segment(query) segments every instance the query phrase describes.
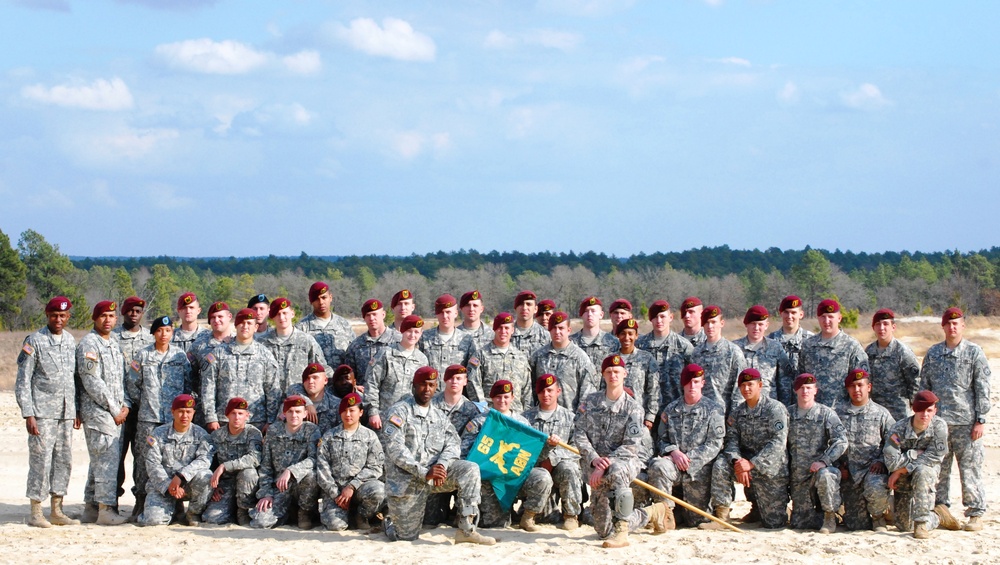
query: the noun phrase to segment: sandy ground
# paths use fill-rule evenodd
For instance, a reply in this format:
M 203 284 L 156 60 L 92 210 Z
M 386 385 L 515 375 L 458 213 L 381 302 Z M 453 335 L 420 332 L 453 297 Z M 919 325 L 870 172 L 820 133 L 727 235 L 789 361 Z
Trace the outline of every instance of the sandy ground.
M 987 457 L 985 474 L 989 510 L 985 518 L 985 530 L 978 533 L 935 531 L 927 542 L 890 529 L 887 533 L 841 531 L 833 535 L 791 530 L 765 531 L 748 524 L 743 533 L 682 530 L 659 536 L 632 534 L 630 547 L 618 550 L 603 550 L 593 529 L 585 526 L 570 534 L 547 525 L 534 535 L 512 529 L 487 531 L 501 541 L 493 548 L 452 544 L 454 528 L 425 529 L 417 542 L 389 543 L 382 534 L 332 533 L 318 529 L 306 532 L 289 527 L 264 532 L 233 526 L 192 528 L 180 526 L 144 528 L 128 525 L 110 528 L 91 525 L 42 529 L 27 527 L 28 502 L 24 495 L 27 461 L 26 435 L 12 391 L 0 392 L 0 542 L 0 563 L 174 563 L 221 558 L 225 563 L 322 563 L 348 558 L 361 563 L 413 563 L 440 560 L 487 560 L 498 563 L 648 563 L 679 560 L 689 563 L 964 563 L 1000 563 L 1000 521 L 997 513 L 1000 491 L 1000 418 L 992 418 L 986 433 Z M 66 503 L 71 514 L 82 512 L 82 496 L 88 460 L 83 435 L 79 430 L 74 434 L 74 470 Z M 13 383 L 14 359 L 24 334 L 0 333 L 0 387 L 9 389 Z M 1000 370 L 1000 332 L 985 324 L 970 324 L 968 338 L 986 347 L 995 376 Z M 920 356 L 941 334 L 937 324 L 901 324 L 901 335 Z M 958 516 L 962 510 L 957 471 L 953 473 L 952 506 Z M 734 516 L 742 516 L 750 508 L 742 499 L 734 506 Z M 872 340 L 871 330 L 851 331 L 865 344 Z M 993 402 L 1000 402 L 1000 387 L 994 378 Z M 124 510 L 129 510 L 133 502 L 129 493 L 121 501 Z

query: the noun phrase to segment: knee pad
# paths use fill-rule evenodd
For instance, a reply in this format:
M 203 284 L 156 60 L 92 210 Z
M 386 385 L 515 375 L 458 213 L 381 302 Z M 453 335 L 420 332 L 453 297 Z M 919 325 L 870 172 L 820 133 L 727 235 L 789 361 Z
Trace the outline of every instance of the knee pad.
M 618 520 L 625 520 L 630 516 L 634 508 L 634 499 L 632 490 L 626 487 L 615 491 L 610 498 L 611 509 L 614 518 Z

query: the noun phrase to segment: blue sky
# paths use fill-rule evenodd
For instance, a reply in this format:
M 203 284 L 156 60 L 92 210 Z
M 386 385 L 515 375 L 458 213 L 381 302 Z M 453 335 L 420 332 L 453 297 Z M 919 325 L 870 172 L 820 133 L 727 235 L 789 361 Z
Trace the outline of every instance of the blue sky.
M 998 245 L 993 226 L 1000 207 L 1000 43 L 1000 2 L 837 2 L 702 0 L 485 0 L 462 2 L 364 2 L 345 0 L 0 0 L 0 228 L 15 240 L 23 229 L 36 229 L 70 255 L 162 255 L 194 256 L 404 254 L 443 250 L 598 251 L 621 255 L 727 244 L 734 248 L 838 248 L 858 251 L 976 249 Z

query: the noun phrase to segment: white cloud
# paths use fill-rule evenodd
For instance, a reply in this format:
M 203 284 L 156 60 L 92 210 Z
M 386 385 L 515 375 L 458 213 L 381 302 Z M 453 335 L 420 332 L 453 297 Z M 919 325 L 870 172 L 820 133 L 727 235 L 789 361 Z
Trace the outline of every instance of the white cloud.
M 876 85 L 869 83 L 863 83 L 856 89 L 841 94 L 841 101 L 845 106 L 856 109 L 868 110 L 880 108 L 891 104 L 891 101 L 884 97 L 880 90 Z
M 487 36 L 484 42 L 484 47 L 492 49 L 508 49 L 513 47 L 517 44 L 517 40 L 509 36 L 498 30 L 492 30 Z
M 726 64 L 746 67 L 750 67 L 751 65 L 750 61 L 746 59 L 737 57 L 725 57 L 727 58 L 714 59 L 715 62 Z
M 371 18 L 358 18 L 351 21 L 350 27 L 346 28 L 339 24 L 334 27 L 334 35 L 354 49 L 372 55 L 407 61 L 434 61 L 436 54 L 435 42 L 428 36 L 415 31 L 408 22 L 395 18 L 387 18 L 382 21 L 382 28 Z
M 110 161 L 115 158 L 138 159 L 150 154 L 164 144 L 178 138 L 181 134 L 176 130 L 172 129 L 158 128 L 160 129 L 126 130 L 98 137 L 93 140 L 92 150 L 97 152 Z
M 408 160 L 416 157 L 428 149 L 440 152 L 447 149 L 451 146 L 450 134 L 443 132 L 431 134 L 426 134 L 419 131 L 411 130 L 394 133 L 391 139 L 392 149 L 401 157 Z
M 174 210 L 193 207 L 196 202 L 191 198 L 180 195 L 174 187 L 163 183 L 154 183 L 145 187 L 145 189 L 148 199 L 155 208 L 163 210 Z
M 627 59 L 621 66 L 622 72 L 626 74 L 635 74 L 646 70 L 651 64 L 665 62 L 665 58 L 661 56 L 640 56 Z
M 294 103 L 290 104 L 276 104 L 265 107 L 254 113 L 254 116 L 259 124 L 264 125 L 276 125 L 281 126 L 289 124 L 299 126 L 307 126 L 315 120 L 316 114 L 309 111 L 299 103 Z
M 530 45 L 559 50 L 566 52 L 573 50 L 582 42 L 583 38 L 580 34 L 549 29 L 537 29 L 514 35 L 507 34 L 498 30 L 492 30 L 484 40 L 484 47 L 491 49 L 511 49 L 521 45 Z
M 288 70 L 294 73 L 303 75 L 314 74 L 320 71 L 322 67 L 322 63 L 320 55 L 317 51 L 311 50 L 304 50 L 297 53 L 282 58 L 282 62 Z
M 793 81 L 788 81 L 778 93 L 777 95 L 778 99 L 784 102 L 791 103 L 798 102 L 800 93 L 798 87 Z
M 222 135 L 226 134 L 230 130 L 233 121 L 236 116 L 244 112 L 250 111 L 257 106 L 257 102 L 250 98 L 246 98 L 223 95 L 218 95 L 206 101 L 206 107 L 213 117 L 218 120 L 219 124 L 212 128 L 215 133 Z
M 250 46 L 236 41 L 228 40 L 217 42 L 207 38 L 158 45 L 154 52 L 172 67 L 198 73 L 231 75 L 248 73 L 266 64 L 273 56 L 269 53 L 259 51 Z
M 122 79 L 115 77 L 110 80 L 98 79 L 89 84 L 69 84 L 59 85 L 48 88 L 40 84 L 24 87 L 21 92 L 23 97 L 35 101 L 59 106 L 95 110 L 112 111 L 130 109 L 133 105 L 133 99 L 129 89 Z

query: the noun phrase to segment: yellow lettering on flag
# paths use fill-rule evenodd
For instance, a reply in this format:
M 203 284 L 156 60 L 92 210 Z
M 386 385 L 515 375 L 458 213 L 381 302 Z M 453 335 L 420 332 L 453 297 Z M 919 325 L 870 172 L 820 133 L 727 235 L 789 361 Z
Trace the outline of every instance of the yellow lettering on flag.
M 477 447 L 477 451 L 485 455 L 489 455 L 490 449 L 494 443 L 493 439 L 489 437 L 483 437 L 479 443 Z
M 504 464 L 504 457 L 506 453 L 520 447 L 520 445 L 516 443 L 508 443 L 500 439 L 500 446 L 498 452 L 488 460 L 496 465 L 499 471 L 504 474 L 509 473 Z
M 521 449 L 515 459 L 514 464 L 512 471 L 515 475 L 519 477 L 526 467 L 528 462 L 531 457 L 531 453 L 525 450 Z

